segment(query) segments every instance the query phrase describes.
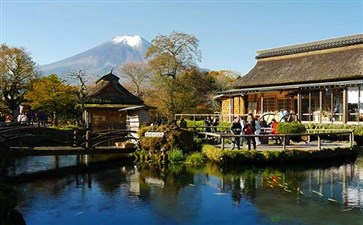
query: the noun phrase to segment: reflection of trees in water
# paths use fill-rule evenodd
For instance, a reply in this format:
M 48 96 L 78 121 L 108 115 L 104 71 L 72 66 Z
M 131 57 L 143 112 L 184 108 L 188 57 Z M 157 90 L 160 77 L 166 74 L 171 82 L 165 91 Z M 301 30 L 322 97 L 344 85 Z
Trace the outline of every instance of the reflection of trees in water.
M 188 221 L 193 221 L 198 214 L 201 198 L 201 192 L 198 187 L 202 187 L 199 185 L 195 185 L 195 182 L 199 182 L 203 179 L 195 179 L 195 169 L 188 169 L 183 165 L 172 164 L 167 168 L 153 167 L 140 169 L 141 195 L 147 195 L 153 210 L 161 218 L 165 218 L 166 221 L 175 221 L 175 223 L 185 223 Z M 149 179 L 149 178 L 153 178 L 153 180 Z M 152 182 L 147 183 L 150 180 Z
M 93 179 L 99 186 L 102 191 L 106 193 L 112 193 L 117 191 L 120 189 L 120 185 L 126 183 L 126 175 L 119 170 L 121 169 L 116 169 L 112 170 L 108 170 L 101 173 L 96 174 Z
M 246 196 L 248 200 L 254 202 L 259 209 L 269 214 L 273 214 L 280 215 L 275 218 L 293 220 L 303 211 L 306 211 L 303 221 L 308 221 L 314 224 L 321 219 L 318 213 L 331 215 L 332 219 L 328 219 L 333 223 L 335 220 L 337 224 L 345 224 L 341 216 L 335 215 L 343 212 L 351 211 L 352 217 L 356 219 L 349 222 L 363 219 L 361 212 L 363 192 L 362 184 L 360 180 L 362 168 L 355 164 L 342 164 L 344 165 L 310 169 L 293 168 L 265 168 L 257 169 L 253 167 L 237 168 L 220 168 L 215 165 L 206 167 L 211 175 L 218 177 L 223 184 L 224 192 L 231 191 L 231 196 L 234 202 L 239 205 L 242 197 Z M 352 224 L 357 224 L 357 222 L 352 222 Z

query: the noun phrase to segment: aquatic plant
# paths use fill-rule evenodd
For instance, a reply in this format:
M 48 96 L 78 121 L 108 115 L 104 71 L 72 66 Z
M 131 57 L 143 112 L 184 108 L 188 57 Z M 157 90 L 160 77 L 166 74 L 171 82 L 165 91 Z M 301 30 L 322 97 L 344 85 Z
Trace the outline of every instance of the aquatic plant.
M 171 150 L 170 150 L 167 152 L 168 158 L 171 163 L 183 162 L 185 158 L 182 150 L 176 148 Z
M 192 154 L 188 155 L 185 162 L 191 164 L 195 165 L 204 164 L 206 160 L 204 156 L 201 152 L 193 152 Z

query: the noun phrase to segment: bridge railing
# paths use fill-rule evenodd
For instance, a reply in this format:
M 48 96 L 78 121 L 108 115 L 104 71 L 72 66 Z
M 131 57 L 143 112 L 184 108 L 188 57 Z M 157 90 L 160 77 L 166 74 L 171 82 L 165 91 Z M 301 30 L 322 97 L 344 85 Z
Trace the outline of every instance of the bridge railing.
M 59 146 L 86 147 L 91 149 L 97 146 L 103 145 L 106 143 L 111 143 L 118 140 L 123 140 L 136 139 L 131 135 L 129 135 L 135 131 L 125 130 L 114 130 L 100 131 L 94 132 L 82 130 L 61 130 L 52 128 L 38 127 L 31 127 L 13 127 L 8 129 L 0 130 L 0 149 L 4 148 L 8 149 L 12 147 L 24 147 L 47 146 L 43 143 L 52 143 L 51 146 L 55 144 Z

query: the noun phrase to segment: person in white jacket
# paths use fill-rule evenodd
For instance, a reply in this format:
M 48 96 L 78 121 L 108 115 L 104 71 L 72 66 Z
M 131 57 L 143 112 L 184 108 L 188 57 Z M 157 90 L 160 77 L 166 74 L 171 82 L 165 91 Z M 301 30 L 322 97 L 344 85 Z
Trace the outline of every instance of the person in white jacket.
M 255 130 L 254 134 L 257 135 L 259 135 L 261 132 L 261 128 L 260 124 L 259 117 L 257 114 L 255 117 Z M 259 139 L 259 137 L 255 137 L 256 145 L 260 145 L 261 143 Z

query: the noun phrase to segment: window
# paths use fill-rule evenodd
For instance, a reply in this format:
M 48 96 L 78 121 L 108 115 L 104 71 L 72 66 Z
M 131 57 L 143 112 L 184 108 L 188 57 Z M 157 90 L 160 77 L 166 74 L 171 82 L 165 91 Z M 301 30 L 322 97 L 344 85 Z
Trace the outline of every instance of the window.
M 290 112 L 291 109 L 292 111 L 291 103 L 291 99 L 289 98 L 282 98 L 278 99 L 278 109 L 281 110 L 287 110 L 285 111 Z
M 276 110 L 275 107 L 275 98 L 273 97 L 267 97 L 269 98 L 264 98 L 263 102 L 263 106 L 264 112 L 274 112 Z

